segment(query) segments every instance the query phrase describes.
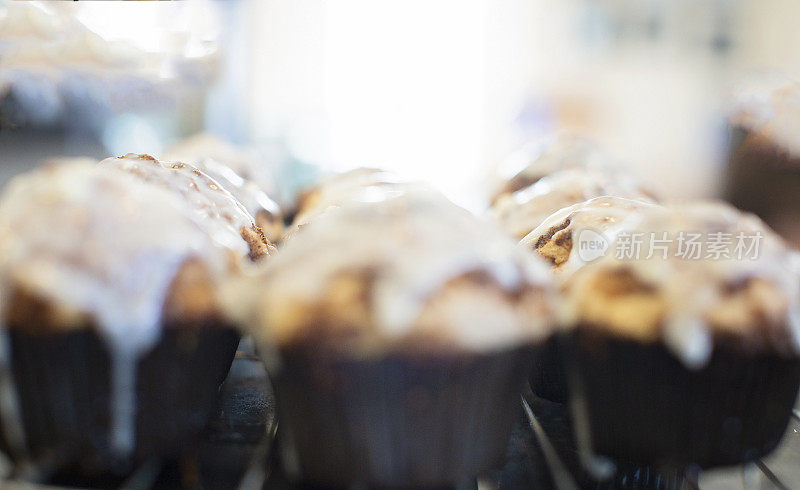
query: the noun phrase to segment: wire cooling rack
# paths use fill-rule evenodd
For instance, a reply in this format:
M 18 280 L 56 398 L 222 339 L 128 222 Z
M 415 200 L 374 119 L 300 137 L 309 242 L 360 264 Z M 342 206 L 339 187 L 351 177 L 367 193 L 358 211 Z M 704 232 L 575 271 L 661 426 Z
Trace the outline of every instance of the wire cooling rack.
M 469 488 L 476 490 L 507 490 L 535 488 L 559 490 L 586 489 L 599 490 L 626 489 L 737 490 L 800 489 L 800 411 L 795 410 L 781 446 L 766 458 L 745 466 L 702 472 L 671 472 L 649 468 L 620 468 L 613 477 L 605 481 L 594 481 L 581 467 L 571 438 L 565 406 L 542 400 L 527 392 L 522 399 L 519 424 L 509 442 L 508 460 L 505 467 Z M 250 490 L 286 490 L 292 488 L 280 472 L 280 465 L 272 448 L 277 426 L 274 401 L 262 363 L 253 356 L 238 354 L 229 377 L 221 391 L 220 409 L 197 452 L 199 469 L 191 469 L 188 485 L 185 469 L 163 461 L 153 460 L 143 464 L 126 480 L 116 486 L 132 490 L 171 490 L 188 486 L 208 490 L 227 489 Z M 53 486 L 53 480 L 40 476 L 26 481 L 0 480 L 0 488 L 4 490 L 42 490 L 74 488 L 75 484 Z

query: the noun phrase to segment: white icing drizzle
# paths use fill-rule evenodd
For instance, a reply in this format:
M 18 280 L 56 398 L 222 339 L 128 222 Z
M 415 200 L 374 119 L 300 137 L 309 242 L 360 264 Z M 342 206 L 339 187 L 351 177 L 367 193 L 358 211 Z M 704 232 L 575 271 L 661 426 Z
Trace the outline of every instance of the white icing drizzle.
M 557 135 L 551 140 L 527 144 L 507 157 L 500 165 L 499 171 L 503 180 L 509 180 L 516 177 L 521 177 L 531 180 L 537 180 L 550 174 L 567 169 L 586 169 L 607 172 L 622 172 L 619 164 L 613 162 L 597 144 L 582 136 L 571 133 L 562 133 Z
M 257 286 L 247 285 L 246 290 L 257 291 L 258 299 L 252 301 L 256 306 L 256 334 L 269 339 L 271 327 L 280 322 L 276 317 L 280 304 L 316 304 L 327 294 L 330 283 L 339 275 L 354 271 L 369 270 L 371 287 L 369 303 L 373 325 L 366 326 L 365 331 L 374 336 L 379 344 L 389 346 L 412 332 L 419 314 L 429 298 L 452 279 L 474 271 L 485 272 L 507 291 L 516 291 L 528 285 L 536 285 L 549 292 L 549 275 L 543 262 L 520 248 L 491 223 L 480 220 L 434 191 L 419 187 L 411 189 L 396 197 L 389 197 L 376 202 L 352 202 L 337 208 L 330 208 L 323 216 L 308 223 L 266 264 Z M 551 326 L 548 315 L 543 314 L 517 329 L 481 324 L 481 338 L 487 338 L 486 329 L 494 327 L 491 342 L 469 345 L 477 349 L 488 349 L 538 335 Z
M 315 186 L 305 192 L 305 199 L 298 204 L 297 217 L 301 218 L 306 213 L 319 211 L 331 206 L 336 206 L 351 200 L 354 194 L 359 193 L 364 187 L 378 187 L 387 185 L 401 184 L 407 182 L 391 172 L 377 168 L 361 167 L 346 172 L 329 175 Z
M 652 195 L 643 188 L 638 180 L 629 175 L 617 174 L 612 175 L 592 170 L 568 169 L 548 175 L 529 187 L 509 195 L 501 196 L 494 207 L 494 212 L 504 229 L 520 239 L 537 227 L 549 216 L 561 209 L 596 197 L 611 196 L 638 200 L 653 201 Z
M 254 217 L 262 210 L 280 218 L 282 214 L 281 209 L 277 202 L 278 187 L 263 162 L 255 152 L 234 146 L 205 132 L 191 137 L 169 148 L 164 154 L 165 160 L 185 162 L 193 165 L 219 182 L 237 198 Z
M 172 281 L 182 263 L 191 258 L 200 259 L 216 282 L 230 272 L 231 248 L 227 247 L 238 234 L 223 227 L 209 225 L 207 216 L 186 199 L 159 186 L 146 183 L 109 165 L 66 164 L 42 168 L 17 177 L 11 181 L 0 199 L 0 301 L 9 299 L 10 289 L 18 287 L 53 302 L 67 311 L 90 314 L 112 353 L 112 423 L 114 448 L 124 454 L 132 450 L 135 407 L 133 403 L 136 361 L 159 340 L 162 309 Z M 225 238 L 212 235 L 211 231 L 231 235 Z M 233 248 L 238 252 L 242 248 L 236 242 Z M 0 303 L 0 318 L 6 304 Z
M 198 216 L 198 222 L 207 229 L 209 235 L 222 246 L 240 252 L 243 257 L 248 253 L 247 243 L 242 239 L 241 232 L 242 227 L 249 228 L 254 225 L 254 219 L 237 199 L 214 179 L 198 169 L 188 164 L 176 162 L 163 162 L 147 155 L 128 154 L 123 157 L 112 157 L 101 161 L 98 165 L 116 168 L 132 174 L 146 182 L 154 184 L 174 193 L 189 204 L 190 209 Z
M 136 400 L 137 368 L 140 355 L 123 344 L 118 338 L 109 343 L 111 358 L 111 397 L 110 401 L 111 419 L 111 445 L 119 454 L 124 455 L 132 453 L 135 448 L 136 420 Z
M 196 167 L 216 180 L 224 185 L 227 190 L 243 204 L 248 211 L 254 216 L 258 213 L 264 211 L 279 217 L 281 216 L 281 210 L 278 204 L 272 199 L 253 182 L 242 177 L 229 167 L 215 160 L 208 158 L 194 162 Z
M 579 270 L 570 278 L 563 302 L 563 323 L 569 326 L 581 320 L 580 303 L 592 293 L 593 278 L 614 270 L 629 270 L 640 280 L 656 289 L 658 296 L 664 302 L 666 314 L 661 326 L 660 335 L 667 346 L 690 367 L 702 366 L 707 362 L 713 348 L 712 328 L 706 316 L 710 309 L 722 299 L 726 288 L 752 278 L 763 279 L 774 286 L 776 294 L 786 295 L 785 327 L 794 351 L 800 353 L 800 277 L 797 252 L 789 248 L 782 240 L 754 215 L 743 213 L 722 202 L 697 202 L 680 205 L 644 207 L 630 214 L 619 226 L 627 231 L 648 234 L 654 231 L 660 239 L 665 231 L 672 240 L 665 260 L 660 252 L 647 260 L 648 251 L 644 245 L 639 260 L 620 258 L 613 252 Z M 761 232 L 758 257 L 750 258 L 686 259 L 676 256 L 677 237 L 680 232 L 709 234 L 718 233 L 731 233 L 735 244 L 737 234 L 741 232 L 749 237 Z M 655 325 L 642 328 L 659 328 Z
M 354 185 L 350 188 L 339 187 L 333 192 L 329 190 L 312 206 L 307 207 L 295 217 L 291 227 L 287 232 L 285 238 L 290 238 L 296 234 L 297 230 L 312 221 L 339 207 L 362 203 L 375 203 L 389 199 L 393 199 L 409 192 L 416 193 L 435 192 L 427 185 L 420 183 L 397 183 L 379 182 L 360 185 Z
M 547 234 L 551 228 L 560 225 L 569 218 L 570 224 L 554 234 L 551 239 L 556 240 L 560 235 L 572 234 L 573 245 L 567 261 L 554 268 L 560 279 L 565 279 L 576 270 L 586 264 L 577 249 L 580 245 L 578 241 L 583 231 L 595 232 L 598 236 L 592 238 L 601 238 L 610 244 L 618 231 L 622 230 L 620 225 L 631 213 L 641 209 L 659 205 L 650 202 L 603 195 L 562 209 L 552 214 L 520 241 L 521 245 L 533 251 L 539 239 Z
M 236 146 L 220 138 L 209 133 L 198 133 L 168 148 L 163 155 L 164 159 L 171 161 L 179 161 L 189 163 L 207 172 L 216 178 L 234 183 L 236 178 L 228 178 L 231 174 L 219 168 L 220 165 L 225 167 L 238 177 L 244 180 L 246 187 L 255 187 L 267 195 L 273 203 L 281 201 L 280 190 L 265 158 L 252 148 Z M 218 168 L 226 175 L 214 175 Z

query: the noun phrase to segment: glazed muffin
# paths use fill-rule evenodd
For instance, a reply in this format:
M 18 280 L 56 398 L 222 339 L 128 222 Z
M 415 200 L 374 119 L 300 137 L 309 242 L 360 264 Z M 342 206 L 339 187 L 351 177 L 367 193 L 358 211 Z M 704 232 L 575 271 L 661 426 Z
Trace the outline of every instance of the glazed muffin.
M 552 214 L 562 209 L 590 199 L 605 196 L 610 196 L 643 201 L 655 201 L 654 193 L 641 183 L 638 179 L 626 174 L 613 175 L 592 170 L 571 169 L 557 172 L 540 179 L 534 184 L 518 192 L 501 196 L 493 207 L 493 213 L 504 229 L 519 240 L 523 238 Z
M 246 291 L 258 291 L 249 320 L 275 384 L 283 432 L 282 445 L 286 470 L 297 481 L 327 485 L 428 486 L 451 485 L 485 472 L 502 463 L 509 434 L 518 414 L 520 394 L 538 346 L 551 334 L 551 296 L 546 266 L 495 229 L 435 193 L 411 193 L 378 202 L 344 205 L 309 223 L 271 259 L 258 286 L 248 285 Z
M 606 256 L 579 269 L 570 279 L 564 293 L 563 323 L 567 328 L 558 344 L 558 355 L 566 380 L 578 441 L 584 441 L 584 450 L 639 464 L 654 464 L 660 467 L 713 466 L 737 464 L 763 457 L 777 446 L 788 422 L 800 380 L 799 289 L 796 255 L 756 218 L 722 204 L 699 203 L 668 208 L 655 206 L 635 212 L 622 225 L 631 232 L 619 233 Z M 627 255 L 638 235 L 643 241 L 640 257 Z
M 369 203 L 375 203 L 400 197 L 408 194 L 421 195 L 427 194 L 441 196 L 438 192 L 428 185 L 421 183 L 399 183 L 382 183 L 374 185 L 356 186 L 346 192 L 338 193 L 335 199 L 327 200 L 327 205 L 314 207 L 296 216 L 291 226 L 287 227 L 282 239 L 284 241 L 291 239 L 307 225 L 315 220 L 322 219 L 329 213 L 335 212 L 338 208 Z
M 219 183 L 243 204 L 270 241 L 275 242 L 279 241 L 284 228 L 284 214 L 280 206 L 280 190 L 265 160 L 254 150 L 235 146 L 209 133 L 199 133 L 180 142 L 167 149 L 162 157 L 167 161 L 184 162 L 190 164 L 208 175 Z
M 757 214 L 796 245 L 800 242 L 800 209 L 795 198 L 800 189 L 800 141 L 796 135 L 800 126 L 800 84 L 790 83 L 770 89 L 741 94 L 737 106 L 729 118 L 730 142 L 727 174 L 724 191 L 726 199 L 738 207 Z
M 590 140 L 577 134 L 563 133 L 549 140 L 530 143 L 512 154 L 500 164 L 500 182 L 492 196 L 492 202 L 496 202 L 502 195 L 511 194 L 535 184 L 542 178 L 562 170 L 573 169 L 593 170 L 606 173 L 621 174 L 624 170 L 601 150 L 599 146 Z
M 100 166 L 114 168 L 128 173 L 150 184 L 158 186 L 174 194 L 181 199 L 195 212 L 216 239 L 226 241 L 221 245 L 246 252 L 252 260 L 257 260 L 269 254 L 275 248 L 243 205 L 225 188 L 207 174 L 188 164 L 177 162 L 163 162 L 149 155 L 128 154 L 124 156 L 108 158 L 100 162 Z
M 608 247 L 618 233 L 626 231 L 624 224 L 626 219 L 639 210 L 659 205 L 650 202 L 606 196 L 588 200 L 563 209 L 553 214 L 521 240 L 520 246 L 535 252 L 550 263 L 555 282 L 562 286 L 576 270 L 608 253 Z M 554 402 L 565 403 L 567 396 L 565 379 L 558 358 L 558 340 L 555 336 L 543 347 L 539 359 L 531 373 L 530 384 L 538 396 Z
M 391 172 L 375 168 L 358 168 L 353 170 L 329 176 L 314 186 L 300 193 L 298 197 L 295 216 L 288 234 L 293 234 L 298 229 L 326 212 L 327 210 L 351 203 L 368 202 L 375 202 L 399 196 L 409 190 L 423 190 L 424 185 L 403 180 Z
M 309 213 L 318 210 L 337 205 L 354 193 L 360 192 L 365 188 L 379 188 L 385 185 L 391 185 L 406 182 L 393 173 L 379 168 L 361 167 L 348 171 L 329 175 L 313 186 L 300 192 L 297 198 L 296 207 L 296 220 Z
M 0 416 L 2 446 L 16 462 L 32 463 L 46 471 L 57 469 L 88 475 L 123 475 L 144 459 L 177 457 L 189 449 L 213 410 L 218 386 L 226 376 L 240 336 L 218 297 L 219 284 L 240 272 L 250 247 L 237 230 L 209 219 L 187 200 L 108 165 L 71 164 L 45 167 L 13 179 L 0 199 L 0 309 L 6 348 Z
M 573 272 L 586 263 L 601 257 L 617 232 L 622 230 L 620 224 L 634 212 L 657 205 L 651 202 L 606 196 L 591 199 L 565 208 L 552 214 L 520 241 L 521 245 L 537 253 L 552 264 L 552 269 L 561 279 L 565 279 Z

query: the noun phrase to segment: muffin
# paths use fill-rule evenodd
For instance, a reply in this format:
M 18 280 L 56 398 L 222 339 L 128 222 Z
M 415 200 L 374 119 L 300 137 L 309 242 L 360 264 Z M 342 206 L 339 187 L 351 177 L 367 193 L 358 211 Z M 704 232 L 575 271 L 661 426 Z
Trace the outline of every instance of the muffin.
M 520 241 L 521 245 L 537 253 L 552 264 L 552 270 L 564 279 L 584 264 L 600 257 L 616 233 L 621 230 L 619 224 L 636 211 L 658 205 L 651 202 L 607 196 L 587 200 L 565 208 L 552 214 Z
M 787 425 L 800 381 L 800 317 L 797 255 L 756 218 L 723 204 L 697 203 L 667 208 L 655 206 L 635 212 L 621 225 L 630 232 L 619 233 L 606 256 L 575 271 L 564 288 L 562 324 L 566 327 L 558 342 L 558 356 L 566 381 L 578 442 L 583 441 L 583 450 L 635 463 L 669 467 L 733 465 L 763 457 L 776 447 Z M 639 258 L 627 254 L 632 241 L 640 232 L 643 242 Z
M 303 226 L 325 212 L 328 208 L 337 207 L 350 202 L 374 202 L 397 196 L 404 193 L 407 185 L 420 186 L 420 184 L 408 183 L 390 172 L 375 168 L 358 168 L 353 170 L 329 176 L 314 186 L 300 193 L 298 197 L 295 215 L 290 232 Z
M 292 224 L 287 227 L 282 239 L 284 241 L 291 239 L 307 225 L 311 222 L 323 218 L 329 213 L 341 207 L 369 203 L 375 203 L 390 199 L 394 199 L 409 194 L 438 194 L 438 192 L 428 185 L 420 183 L 401 183 L 382 183 L 374 185 L 357 186 L 337 194 L 335 198 L 330 199 L 326 204 L 311 208 L 301 214 L 297 214 Z
M 607 196 L 588 200 L 565 208 L 553 214 L 521 240 L 520 246 L 535 252 L 552 264 L 551 268 L 556 284 L 564 284 L 576 270 L 606 254 L 610 245 L 617 233 L 625 231 L 623 224 L 628 217 L 639 210 L 659 205 L 650 202 Z M 531 374 L 530 382 L 537 395 L 548 400 L 564 404 L 567 396 L 565 379 L 558 360 L 558 340 L 555 336 L 547 342 Z
M 800 208 L 795 197 L 800 191 L 800 140 L 797 136 L 797 131 L 800 126 L 800 84 L 792 83 L 774 88 L 741 95 L 737 106 L 729 118 L 730 142 L 727 174 L 724 191 L 725 198 L 738 207 L 757 214 L 795 245 L 800 244 Z
M 501 179 L 497 189 L 493 193 L 492 202 L 496 202 L 502 195 L 512 194 L 536 183 L 542 178 L 559 171 L 570 169 L 585 169 L 608 173 L 622 173 L 623 169 L 610 158 L 592 141 L 584 137 L 570 133 L 562 133 L 549 140 L 530 143 L 512 154 L 501 163 L 499 171 Z
M 509 435 L 519 412 L 520 394 L 537 348 L 551 333 L 551 296 L 546 265 L 519 248 L 490 224 L 480 221 L 439 195 L 407 193 L 394 199 L 342 206 L 309 223 L 271 259 L 257 285 L 246 285 L 246 291 L 258 291 L 248 320 L 275 385 L 282 426 L 283 464 L 295 482 L 349 487 L 357 485 L 429 487 L 451 485 L 474 477 L 502 464 Z
M 257 260 L 269 254 L 275 248 L 243 205 L 225 188 L 207 174 L 188 164 L 177 162 L 163 162 L 149 155 L 131 154 L 119 157 L 112 157 L 101 161 L 99 165 L 124 171 L 146 182 L 163 188 L 185 201 L 204 223 L 215 240 L 225 240 L 224 246 L 246 252 L 252 260 Z
M 513 236 L 520 240 L 537 227 L 550 215 L 562 209 L 590 199 L 605 196 L 611 196 L 644 201 L 655 201 L 654 193 L 641 184 L 637 179 L 627 174 L 614 175 L 593 170 L 577 169 L 568 169 L 551 174 L 538 180 L 535 184 L 514 193 L 501 196 L 493 207 L 493 213 L 504 229 Z
M 235 146 L 209 133 L 199 133 L 180 142 L 167 149 L 162 157 L 167 161 L 186 162 L 207 174 L 219 183 L 243 204 L 270 241 L 278 243 L 283 232 L 284 222 L 284 214 L 279 204 L 280 198 L 280 190 L 263 157 L 253 150 Z
M 109 165 L 71 164 L 45 167 L 13 179 L 0 198 L 0 311 L 6 348 L 0 418 L 2 447 L 17 462 L 32 463 L 44 471 L 59 470 L 93 477 L 99 475 L 121 476 L 146 459 L 176 457 L 188 451 L 214 408 L 216 392 L 231 363 L 240 335 L 223 307 L 217 290 L 223 281 L 239 274 L 248 253 L 248 244 L 237 231 L 211 220 L 188 200 Z

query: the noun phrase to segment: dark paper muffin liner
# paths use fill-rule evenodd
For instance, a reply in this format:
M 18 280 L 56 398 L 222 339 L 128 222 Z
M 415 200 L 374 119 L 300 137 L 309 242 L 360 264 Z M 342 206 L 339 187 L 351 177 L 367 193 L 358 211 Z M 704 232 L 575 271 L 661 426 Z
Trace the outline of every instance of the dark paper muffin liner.
M 565 403 L 568 397 L 568 392 L 563 363 L 562 364 L 559 349 L 559 339 L 556 335 L 547 340 L 547 341 L 537 353 L 536 358 L 529 379 L 529 383 L 532 391 L 536 396 L 549 401 L 560 403 Z
M 132 454 L 122 457 L 115 455 L 111 442 L 111 386 L 112 360 L 105 341 L 90 329 L 65 332 L 30 333 L 21 329 L 11 329 L 9 333 L 11 364 L 30 461 L 43 468 L 91 476 L 123 475 L 139 462 L 155 457 L 177 457 L 190 447 L 193 440 L 204 428 L 215 407 L 217 391 L 231 365 L 240 335 L 233 329 L 210 324 L 198 329 L 166 328 L 156 346 L 137 362 L 135 402 L 135 448 Z
M 586 418 L 593 453 L 637 464 L 649 464 L 664 468 L 682 468 L 693 464 L 704 468 L 737 464 L 765 456 L 777 446 L 788 423 L 800 382 L 800 359 L 771 353 L 747 353 L 726 342 L 718 342 L 708 363 L 697 370 L 689 369 L 661 343 L 649 344 L 620 339 L 606 333 L 580 328 L 563 337 L 560 347 L 570 388 L 573 424 L 576 416 Z
M 381 487 L 411 486 L 432 487 L 458 484 L 502 465 L 508 440 L 518 414 L 521 393 L 532 362 L 532 347 L 494 353 L 444 356 L 435 358 L 398 354 L 374 360 L 342 360 L 306 346 L 281 351 L 282 368 L 273 374 L 278 402 L 283 463 L 291 479 L 305 483 L 344 486 L 359 484 Z

